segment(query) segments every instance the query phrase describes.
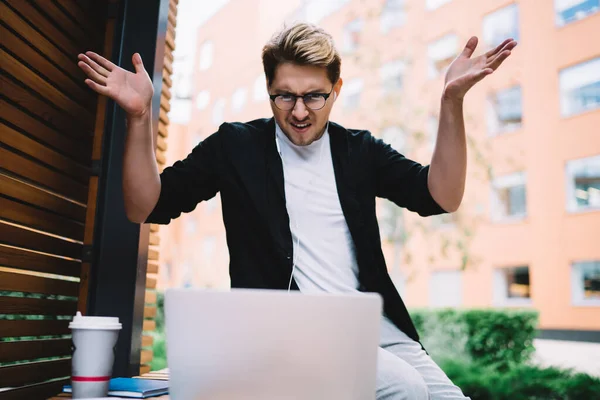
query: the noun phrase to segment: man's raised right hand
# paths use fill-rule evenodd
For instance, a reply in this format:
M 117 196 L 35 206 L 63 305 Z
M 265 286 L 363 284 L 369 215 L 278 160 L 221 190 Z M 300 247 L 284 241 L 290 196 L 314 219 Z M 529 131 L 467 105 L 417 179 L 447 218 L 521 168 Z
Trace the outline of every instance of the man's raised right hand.
M 85 72 L 88 77 L 85 82 L 88 86 L 98 93 L 106 96 L 112 99 L 124 109 L 129 116 L 134 118 L 143 116 L 149 112 L 151 108 L 151 101 L 154 91 L 151 80 L 143 65 L 141 57 L 138 52 L 133 55 L 132 60 L 135 69 L 135 73 L 130 72 L 118 66 L 101 56 L 93 52 L 89 51 L 84 54 L 78 54 L 78 66 Z

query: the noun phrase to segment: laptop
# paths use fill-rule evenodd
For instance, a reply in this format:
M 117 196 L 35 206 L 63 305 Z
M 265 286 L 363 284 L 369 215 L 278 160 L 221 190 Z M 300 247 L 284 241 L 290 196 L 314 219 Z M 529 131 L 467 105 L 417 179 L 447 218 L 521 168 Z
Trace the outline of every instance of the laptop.
M 165 310 L 168 364 L 170 373 L 170 399 L 177 400 L 329 400 L 335 399 L 354 400 L 375 399 L 377 354 L 382 307 L 381 297 L 377 294 L 306 294 L 275 290 L 234 289 L 230 291 L 191 289 L 168 289 L 165 295 Z

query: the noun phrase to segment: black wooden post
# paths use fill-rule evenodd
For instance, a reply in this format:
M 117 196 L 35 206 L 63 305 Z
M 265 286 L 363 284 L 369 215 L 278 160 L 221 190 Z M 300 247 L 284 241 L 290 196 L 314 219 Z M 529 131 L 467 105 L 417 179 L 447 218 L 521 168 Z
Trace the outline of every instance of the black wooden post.
M 127 218 L 124 209 L 122 186 L 122 160 L 126 135 L 125 112 L 111 101 L 107 109 L 96 217 L 88 307 L 88 315 L 107 316 L 118 316 L 123 325 L 117 345 L 113 376 L 131 376 L 139 374 L 149 235 L 149 226 L 131 223 Z M 141 54 L 145 67 L 151 76 L 154 84 L 153 113 L 153 130 L 157 133 L 162 83 L 162 75 L 169 6 L 169 0 L 123 0 L 116 3 L 110 11 L 118 18 L 112 62 L 133 72 L 131 57 L 136 51 Z

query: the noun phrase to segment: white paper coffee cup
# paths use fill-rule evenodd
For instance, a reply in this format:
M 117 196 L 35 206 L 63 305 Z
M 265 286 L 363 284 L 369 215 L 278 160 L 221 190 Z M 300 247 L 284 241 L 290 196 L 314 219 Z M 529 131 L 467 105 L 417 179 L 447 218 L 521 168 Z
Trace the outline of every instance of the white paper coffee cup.
M 72 389 L 72 398 L 77 399 L 103 397 L 107 396 L 114 360 L 114 350 L 118 337 L 119 332 L 122 327 L 117 317 L 85 317 L 79 311 L 68 326 L 72 331 L 73 350 L 72 361 L 72 375 L 71 379 Z

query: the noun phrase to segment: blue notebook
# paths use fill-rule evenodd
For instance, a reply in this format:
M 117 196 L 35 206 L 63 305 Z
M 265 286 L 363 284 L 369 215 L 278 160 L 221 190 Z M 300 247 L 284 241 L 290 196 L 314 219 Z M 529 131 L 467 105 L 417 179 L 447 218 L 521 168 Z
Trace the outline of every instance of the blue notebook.
M 145 398 L 168 394 L 168 381 L 130 378 L 114 378 L 110 380 L 109 391 L 109 396 L 132 398 Z M 62 392 L 71 393 L 72 389 L 71 385 L 65 385 Z

